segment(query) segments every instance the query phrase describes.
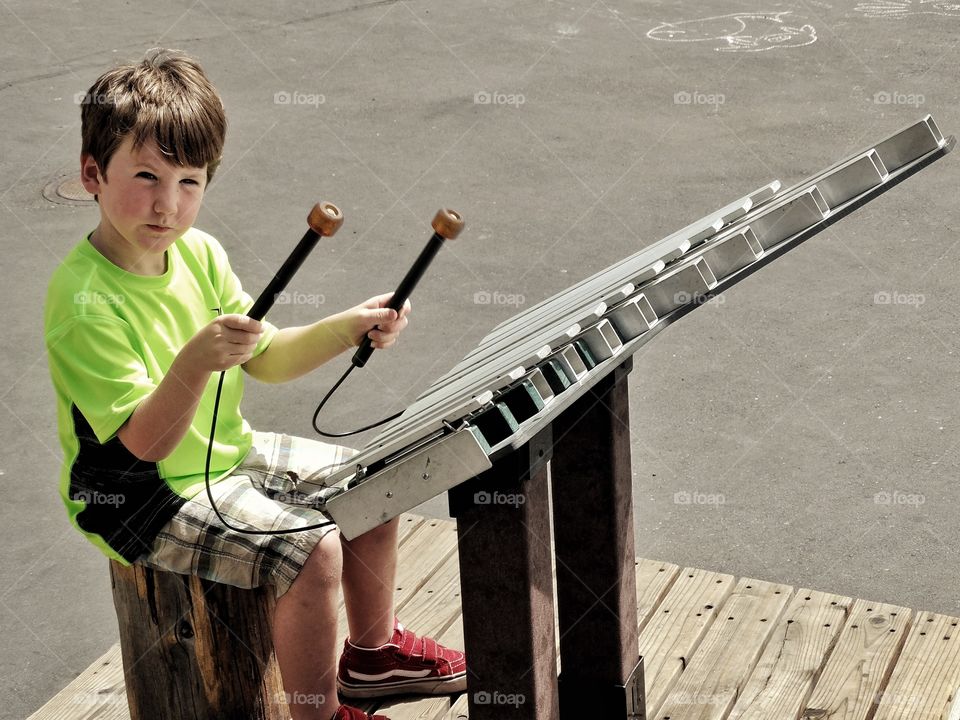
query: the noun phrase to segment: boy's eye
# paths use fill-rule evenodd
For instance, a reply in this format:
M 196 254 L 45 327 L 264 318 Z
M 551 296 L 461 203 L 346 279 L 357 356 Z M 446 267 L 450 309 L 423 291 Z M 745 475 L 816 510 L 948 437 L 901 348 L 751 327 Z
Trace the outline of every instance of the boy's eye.
M 154 180 L 157 178 L 153 174 L 146 171 L 142 171 L 138 173 L 137 172 L 137 177 L 143 177 L 147 179 Z

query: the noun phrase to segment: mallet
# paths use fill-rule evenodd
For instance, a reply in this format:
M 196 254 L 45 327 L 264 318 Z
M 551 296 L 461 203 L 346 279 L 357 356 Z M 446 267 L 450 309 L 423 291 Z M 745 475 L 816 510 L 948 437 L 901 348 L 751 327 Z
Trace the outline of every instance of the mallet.
M 444 242 L 456 238 L 464 226 L 463 218 L 456 211 L 441 208 L 436 214 L 432 222 L 432 226 L 435 232 L 395 291 L 388 306 L 399 313 L 401 309 Z M 352 358 L 353 366 L 363 367 L 374 351 L 370 338 L 366 336 Z
M 343 223 L 343 214 L 334 204 L 327 202 L 318 202 L 309 213 L 307 220 L 309 228 L 262 293 L 255 302 L 248 314 L 252 319 L 262 320 L 293 276 L 298 270 L 321 237 L 334 235 Z

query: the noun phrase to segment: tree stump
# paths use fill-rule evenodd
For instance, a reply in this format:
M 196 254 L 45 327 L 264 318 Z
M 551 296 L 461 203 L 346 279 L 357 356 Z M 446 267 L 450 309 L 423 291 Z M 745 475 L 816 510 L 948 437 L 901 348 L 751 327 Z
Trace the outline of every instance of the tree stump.
M 126 567 L 111 560 L 110 567 L 113 594 L 119 626 L 126 690 L 131 720 L 286 720 L 290 717 L 273 648 L 272 623 L 275 598 L 271 587 L 247 590 L 179 574 L 151 570 L 138 565 Z

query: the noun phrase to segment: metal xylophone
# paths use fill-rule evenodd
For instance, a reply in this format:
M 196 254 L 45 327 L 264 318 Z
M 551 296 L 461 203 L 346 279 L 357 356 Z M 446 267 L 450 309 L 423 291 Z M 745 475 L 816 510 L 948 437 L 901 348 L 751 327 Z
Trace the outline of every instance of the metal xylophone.
M 489 469 L 496 459 L 522 446 L 632 353 L 676 320 L 769 262 L 950 151 L 956 140 L 943 136 L 930 115 L 785 190 L 777 180 L 762 187 L 500 324 L 466 357 L 431 386 L 345 466 L 331 475 L 328 481 L 342 490 L 327 502 L 327 510 L 347 538 L 352 538 Z

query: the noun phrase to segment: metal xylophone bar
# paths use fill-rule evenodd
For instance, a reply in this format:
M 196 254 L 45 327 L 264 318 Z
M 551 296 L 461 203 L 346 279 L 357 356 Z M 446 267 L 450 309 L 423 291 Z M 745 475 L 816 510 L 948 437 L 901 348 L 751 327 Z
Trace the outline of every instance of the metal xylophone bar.
M 562 315 L 546 327 L 534 327 L 523 337 L 511 336 L 512 344 L 494 345 L 480 355 L 475 351 L 442 379 L 442 387 L 436 384 L 410 406 L 401 418 L 385 428 L 374 443 L 389 440 L 414 423 L 420 423 L 425 414 L 433 414 L 434 431 L 439 430 L 443 423 L 465 414 L 476 401 L 487 402 L 484 392 L 497 390 L 512 381 L 514 377 L 556 350 L 566 340 L 565 335 L 582 332 L 588 325 L 579 326 L 572 317 Z M 749 225 L 764 251 L 828 215 L 831 210 L 817 185 L 809 185 L 809 180 L 780 194 L 777 199 L 754 213 L 743 216 L 733 227 L 735 232 L 741 232 Z M 646 287 L 658 316 L 666 315 L 681 304 L 673 300 L 678 297 L 691 303 L 699 294 L 710 290 L 719 275 L 708 263 L 698 265 L 699 273 L 688 269 L 679 278 L 680 266 L 694 256 L 696 249 L 658 273 Z M 838 207 L 843 196 L 854 197 L 866 187 L 880 184 L 888 173 L 878 169 L 872 157 L 880 154 L 874 148 L 833 166 L 829 174 L 821 173 L 812 178 L 822 183 Z M 931 149 L 942 138 L 930 119 L 925 119 L 892 137 L 901 137 L 909 147 Z M 891 147 L 889 139 L 878 145 L 896 163 L 905 153 L 891 153 L 884 148 Z M 724 231 L 708 242 L 710 248 L 730 238 L 730 232 Z M 926 132 L 929 139 L 926 145 L 917 142 L 917 128 Z M 625 279 L 622 275 L 615 275 L 609 284 L 615 289 Z M 861 170 L 865 158 L 873 169 L 873 178 Z M 459 396 L 461 403 L 450 407 L 448 399 Z M 473 395 L 464 399 L 462 390 L 468 385 Z M 478 386 L 476 377 L 483 375 L 486 383 Z M 619 263 L 605 272 L 618 271 L 623 263 Z M 641 270 L 650 274 L 656 265 Z M 443 409 L 443 417 L 437 416 L 437 409 Z M 609 286 L 603 291 L 612 292 Z
M 589 315 L 602 315 L 611 304 L 618 301 L 617 294 L 630 293 L 649 282 L 654 284 L 647 298 L 658 316 L 667 314 L 680 305 L 674 299 L 679 296 L 689 301 L 712 288 L 718 278 L 732 271 L 737 257 L 742 264 L 758 259 L 763 250 L 826 217 L 831 209 L 815 184 L 795 194 L 788 192 L 786 201 L 782 196 L 759 211 L 741 217 L 725 230 L 692 246 L 688 244 L 686 253 L 660 268 L 657 263 L 640 271 L 643 276 L 626 282 L 620 263 L 602 275 L 601 282 L 589 286 L 594 293 L 591 306 L 575 307 L 571 313 L 537 321 L 537 316 L 531 317 L 529 326 L 506 329 L 485 341 L 413 404 L 398 425 L 411 420 L 422 407 L 433 407 L 461 389 L 457 381 L 491 370 L 488 360 L 495 359 L 499 371 L 513 370 L 512 365 L 524 367 L 537 363 L 556 349 L 555 345 L 564 341 L 564 334 L 576 333 L 600 320 Z M 837 205 L 842 191 L 850 196 L 880 182 L 886 174 L 879 171 L 867 155 L 844 165 L 822 181 Z M 746 241 L 749 246 L 758 234 L 760 249 L 744 248 L 738 256 L 733 252 L 741 245 L 728 230 L 735 227 L 735 235 L 751 234 Z M 716 262 L 723 273 L 709 263 L 698 263 L 695 270 L 688 268 L 681 272 L 678 267 L 699 253 Z M 862 171 L 863 160 L 869 162 L 873 177 Z M 501 378 L 495 375 L 488 382 L 495 390 Z M 382 432 L 384 439 L 390 431 L 389 427 Z M 749 219 L 751 226 L 742 226 Z
M 331 499 L 326 506 L 346 537 L 353 537 L 489 468 L 492 459 L 519 447 L 640 346 L 712 295 L 717 294 L 949 151 L 954 138 L 944 139 L 930 115 L 873 146 L 786 190 L 770 195 L 695 244 L 677 232 L 666 239 L 679 246 L 659 244 L 632 257 L 658 270 L 639 283 L 621 282 L 622 278 L 646 270 L 637 263 L 626 268 L 624 261 L 555 296 L 553 300 L 522 313 L 532 327 L 508 321 L 464 361 L 425 393 L 351 461 L 355 464 L 330 477 L 348 489 Z M 652 256 L 676 253 L 670 264 Z M 569 309 L 592 291 L 594 300 Z M 710 224 L 716 213 L 700 222 Z
M 599 320 L 596 305 L 576 309 L 583 317 L 564 315 L 550 324 L 531 327 L 525 336 L 510 335 L 513 346 L 497 344 L 480 356 L 475 351 L 417 400 L 400 419 L 387 426 L 374 442 L 386 446 L 391 438 L 404 433 L 409 426 L 420 421 L 425 413 L 433 413 L 431 428 L 421 428 L 422 436 L 441 430 L 444 422 L 451 422 L 488 403 L 492 398 L 491 393 L 516 380 L 587 327 Z M 754 261 L 768 247 L 823 218 L 830 210 L 817 185 L 809 186 L 809 180 L 778 195 L 776 202 L 767 201 L 765 207 L 741 218 L 749 224 L 749 229 L 737 224 L 734 230 L 720 232 L 698 251 L 708 260 L 698 265 L 698 271 L 681 271 L 679 266 L 693 257 L 690 253 L 675 260 L 668 270 L 652 259 L 660 254 L 659 243 L 650 252 L 638 254 L 645 262 L 639 271 L 656 282 L 646 287 L 648 301 L 657 316 L 667 314 L 677 306 L 675 299 L 693 300 L 699 291 L 708 291 L 717 278 L 735 269 L 729 260 L 743 243 L 753 246 L 753 254 L 744 250 L 741 259 Z M 836 207 L 845 198 L 883 180 L 887 173 L 878 169 L 878 149 L 872 148 L 833 166 L 830 171 L 815 175 L 811 180 L 819 181 Z M 610 300 L 625 288 L 632 293 L 641 283 L 623 283 L 624 278 L 639 270 L 622 262 L 594 277 L 603 277 L 604 300 Z M 892 136 L 915 150 L 928 148 L 939 133 L 927 118 Z M 898 162 L 906 154 L 890 138 L 877 145 L 890 162 Z M 865 159 L 869 162 L 873 177 L 863 169 Z M 478 375 L 485 375 L 483 384 L 473 382 Z M 463 398 L 464 386 L 469 386 L 470 396 Z M 450 397 L 459 397 L 459 403 L 449 405 Z M 761 237 L 755 244 L 748 232 Z M 929 139 L 926 144 L 921 143 L 923 131 Z M 495 355 L 494 364 L 482 361 Z M 444 414 L 438 417 L 436 411 L 441 408 Z M 715 262 L 719 269 L 710 269 Z M 597 292 L 598 283 L 591 286 Z
M 402 432 L 404 427 L 420 421 L 425 413 L 434 413 L 434 430 L 473 409 L 476 404 L 488 402 L 487 391 L 493 391 L 514 380 L 515 376 L 554 352 L 570 335 L 578 333 L 591 324 L 589 317 L 577 318 L 576 313 L 598 313 L 595 306 L 575 309 L 574 314 L 554 317 L 546 327 L 534 325 L 524 336 L 516 332 L 470 355 L 415 402 L 397 422 L 386 427 L 376 441 L 384 441 Z M 732 227 L 741 235 L 748 226 L 764 250 L 829 215 L 831 209 L 817 185 L 792 188 L 755 213 L 748 214 Z M 679 305 L 673 298 L 682 298 L 689 302 L 712 288 L 720 275 L 707 263 L 698 263 L 698 272 L 689 270 L 678 278 L 678 267 L 698 253 L 695 248 L 654 276 L 648 296 L 658 317 L 668 313 Z M 863 188 L 881 183 L 888 174 L 876 167 L 876 150 L 872 150 L 836 165 L 830 176 L 817 176 L 838 208 L 843 192 L 850 198 Z M 617 287 L 625 277 L 613 276 L 611 286 L 602 289 L 611 295 L 624 290 L 631 291 L 644 284 L 630 283 Z M 730 239 L 731 232 L 725 230 L 698 247 L 701 254 Z M 729 246 L 723 250 L 709 253 L 713 260 L 731 255 Z M 463 400 L 463 386 L 470 386 L 473 395 Z M 459 395 L 461 401 L 457 406 L 449 406 L 448 399 Z M 659 269 L 656 264 L 641 271 L 648 276 Z M 485 375 L 486 383 L 479 387 L 475 381 L 478 375 Z M 907 138 L 913 139 L 915 125 L 906 132 Z M 758 260 L 746 252 L 742 257 L 746 260 Z M 435 415 L 438 408 L 444 409 L 442 418 Z M 866 162 L 873 177 L 863 168 Z M 917 125 L 928 128 L 924 120 Z M 619 263 L 611 271 L 618 270 L 623 263 Z M 684 280 L 690 283 L 684 291 Z

